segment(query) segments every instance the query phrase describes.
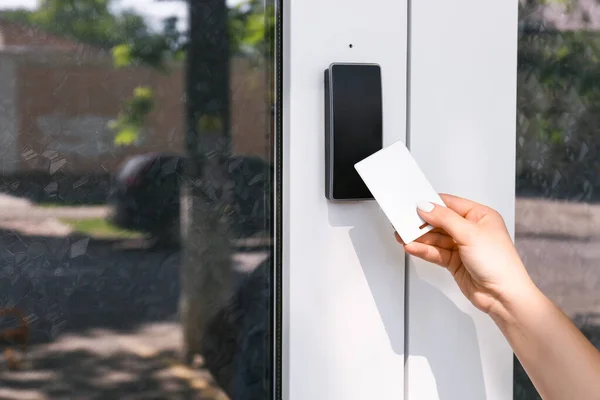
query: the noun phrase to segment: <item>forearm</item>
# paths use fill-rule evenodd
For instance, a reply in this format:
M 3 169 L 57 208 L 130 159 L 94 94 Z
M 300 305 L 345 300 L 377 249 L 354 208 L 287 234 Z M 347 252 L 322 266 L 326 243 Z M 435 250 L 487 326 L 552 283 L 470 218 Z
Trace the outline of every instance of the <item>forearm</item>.
M 490 315 L 502 331 L 541 396 L 546 400 L 600 399 L 600 353 L 582 334 L 562 311 L 557 307 L 532 284 L 525 289 L 506 296 L 499 302 L 499 306 L 490 311 Z

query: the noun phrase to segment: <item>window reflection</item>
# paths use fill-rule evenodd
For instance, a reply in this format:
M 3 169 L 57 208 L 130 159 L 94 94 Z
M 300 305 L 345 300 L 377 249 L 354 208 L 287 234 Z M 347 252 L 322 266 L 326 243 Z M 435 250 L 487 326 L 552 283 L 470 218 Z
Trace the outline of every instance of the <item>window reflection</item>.
M 572 318 L 577 325 L 596 346 L 600 347 L 599 295 L 597 290 L 600 284 L 598 242 L 600 208 L 597 204 L 600 197 L 600 137 L 598 131 L 600 124 L 599 66 L 600 48 L 600 9 L 594 1 L 527 1 L 520 1 L 518 100 L 516 244 L 536 284 Z M 519 363 L 515 360 L 515 399 L 531 399 L 540 398 Z
M 266 399 L 271 397 L 271 296 L 273 152 L 274 52 L 274 2 L 250 1 L 157 2 L 144 0 L 42 0 L 22 8 L 0 9 L 0 343 L 3 353 L 0 371 L 0 397 L 8 399 L 45 398 L 149 398 Z

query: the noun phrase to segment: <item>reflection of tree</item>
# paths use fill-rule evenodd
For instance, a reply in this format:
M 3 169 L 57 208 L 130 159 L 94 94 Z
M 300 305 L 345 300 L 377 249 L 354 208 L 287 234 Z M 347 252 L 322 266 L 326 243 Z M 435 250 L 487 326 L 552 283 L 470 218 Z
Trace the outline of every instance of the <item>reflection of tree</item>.
M 110 12 L 109 8 L 111 1 L 103 0 L 41 0 L 37 9 L 33 11 L 22 9 L 3 12 L 3 17 L 15 21 L 39 26 L 48 32 L 72 38 L 104 48 L 109 48 L 121 41 L 123 36 L 133 31 L 127 27 L 139 28 L 145 25 L 142 19 L 133 15 L 117 16 Z
M 519 191 L 548 196 L 590 200 L 598 198 L 600 158 L 600 71 L 600 37 L 597 32 L 585 30 L 585 25 L 576 31 L 558 31 L 552 23 L 541 19 L 539 10 L 548 2 L 528 0 L 520 3 L 520 21 L 518 79 L 518 153 L 517 166 Z
M 264 67 L 266 73 L 271 73 L 271 68 L 266 66 L 272 47 L 267 19 L 261 2 L 251 1 L 246 6 L 228 10 L 224 0 L 207 0 L 203 2 L 189 1 L 190 18 L 189 39 L 186 56 L 187 72 L 186 90 L 187 148 L 190 162 L 186 190 L 190 207 L 185 211 L 186 233 L 184 262 L 182 269 L 181 317 L 188 360 L 195 354 L 204 354 L 209 368 L 233 399 L 268 399 L 267 367 L 269 356 L 267 341 L 269 317 L 269 288 L 270 264 L 264 264 L 252 273 L 245 283 L 234 287 L 235 272 L 232 263 L 232 224 L 238 223 L 231 215 L 233 181 L 228 168 L 231 148 L 229 61 L 232 55 L 242 53 Z M 265 89 L 265 95 L 271 95 L 270 86 Z M 268 101 L 265 97 L 254 101 Z
M 115 67 L 128 67 L 138 65 L 146 65 L 168 74 L 170 64 L 183 61 L 190 44 L 187 33 L 177 29 L 178 18 L 172 16 L 163 19 L 161 29 L 157 31 L 150 28 L 142 16 L 130 9 L 119 13 L 110 10 L 116 0 L 42 0 L 36 10 L 19 9 L 3 11 L 2 17 L 12 21 L 37 26 L 48 32 L 74 39 L 78 41 L 112 51 Z M 265 30 L 266 22 L 273 29 L 274 24 L 272 12 L 266 14 L 263 2 L 258 0 L 249 0 L 226 10 L 230 54 L 240 54 L 257 59 L 267 51 L 265 35 L 273 33 Z M 151 87 L 138 87 L 124 105 L 119 117 L 109 125 L 116 132 L 115 145 L 130 145 L 138 140 L 147 116 L 151 113 L 153 99 Z
M 180 51 L 182 33 L 176 30 L 177 18 L 173 17 L 164 18 L 162 30 L 155 31 L 150 28 L 142 16 L 131 10 L 127 10 L 117 13 L 110 10 L 115 0 L 42 0 L 36 10 L 19 9 L 2 11 L 2 17 L 9 20 L 39 27 L 44 31 L 69 38 L 104 49 L 118 48 L 118 60 L 122 62 L 126 56 L 128 62 L 140 62 L 158 68 Z
M 25 24 L 36 26 L 47 32 L 73 39 L 86 44 L 112 51 L 115 67 L 125 67 L 136 65 L 146 65 L 167 72 L 168 64 L 181 58 L 183 53 L 183 33 L 177 30 L 177 17 L 164 18 L 162 29 L 156 32 L 150 28 L 142 16 L 131 10 L 116 13 L 111 10 L 114 0 L 42 0 L 36 10 L 19 9 L 3 11 L 2 18 Z M 133 93 L 131 98 L 123 105 L 123 109 L 119 116 L 110 126 L 116 133 L 115 144 L 120 145 L 132 144 L 137 141 L 146 118 L 152 109 L 152 90 L 148 87 L 139 87 Z
M 248 0 L 237 5 L 229 10 L 228 22 L 230 39 L 231 54 L 255 54 L 263 55 L 268 54 L 271 50 L 272 41 L 268 38 L 274 38 L 275 20 L 275 15 L 274 6 L 271 1 L 257 0 Z
M 200 353 L 206 323 L 228 302 L 231 294 L 231 253 L 228 220 L 225 216 L 230 202 L 231 191 L 227 184 L 229 180 L 226 162 L 229 155 L 229 54 L 225 0 L 211 0 L 202 2 L 189 2 L 190 15 L 189 44 L 187 57 L 186 106 L 187 132 L 186 140 L 189 159 L 189 179 L 186 183 L 186 191 L 191 204 L 188 210 L 183 210 L 188 219 L 185 255 L 182 276 L 182 295 L 181 310 L 186 348 L 189 357 Z

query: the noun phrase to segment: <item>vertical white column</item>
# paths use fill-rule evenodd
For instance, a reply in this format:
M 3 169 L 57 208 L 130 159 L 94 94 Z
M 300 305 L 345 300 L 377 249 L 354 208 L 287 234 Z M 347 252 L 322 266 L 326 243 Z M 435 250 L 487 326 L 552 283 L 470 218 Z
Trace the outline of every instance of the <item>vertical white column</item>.
M 394 240 L 391 226 L 373 201 L 350 204 L 332 204 L 326 200 L 324 190 L 324 94 L 323 71 L 333 62 L 351 62 L 378 63 L 382 66 L 384 113 L 384 140 L 386 144 L 405 139 L 406 118 L 407 6 L 404 0 L 289 0 L 284 2 L 284 128 L 284 255 L 284 398 L 292 400 L 335 400 L 402 399 L 404 394 L 404 254 Z
M 443 0 L 420 1 L 412 0 L 410 11 L 410 105 L 409 142 L 413 154 L 437 190 L 462 196 L 490 205 L 502 213 L 511 231 L 514 225 L 517 33 L 517 1 Z M 408 271 L 407 316 L 407 400 L 447 399 L 476 400 L 512 399 L 512 353 L 500 332 L 488 317 L 479 312 L 466 301 L 447 271 L 426 263 L 411 260 Z

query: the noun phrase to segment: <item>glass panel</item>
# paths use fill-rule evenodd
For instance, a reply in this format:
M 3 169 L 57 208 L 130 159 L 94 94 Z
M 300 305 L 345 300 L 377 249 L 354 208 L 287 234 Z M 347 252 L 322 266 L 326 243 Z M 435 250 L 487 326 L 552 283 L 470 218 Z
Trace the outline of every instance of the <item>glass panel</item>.
M 274 0 L 198 1 L 118 0 L 28 0 L 2 2 L 0 18 L 0 346 L 0 399 L 84 398 L 89 399 L 268 399 L 272 397 L 271 289 L 273 226 L 274 98 Z
M 599 222 L 600 210 L 600 137 L 598 130 L 600 126 L 600 65 L 600 9 L 594 1 L 520 1 L 520 15 L 518 97 L 516 245 L 534 280 L 541 290 L 560 306 L 595 345 L 600 347 L 600 293 L 598 289 L 600 282 Z M 519 363 L 515 359 L 515 399 L 540 399 Z

